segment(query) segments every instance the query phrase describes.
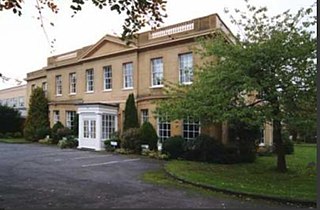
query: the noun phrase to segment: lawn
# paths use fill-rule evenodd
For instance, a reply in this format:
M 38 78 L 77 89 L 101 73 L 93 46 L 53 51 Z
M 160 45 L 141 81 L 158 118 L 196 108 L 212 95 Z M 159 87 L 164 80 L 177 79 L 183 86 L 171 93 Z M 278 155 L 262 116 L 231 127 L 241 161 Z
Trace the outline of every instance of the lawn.
M 316 146 L 312 146 L 310 147 L 295 145 L 295 151 L 293 155 L 287 155 L 286 157 L 288 168 L 288 172 L 283 174 L 275 171 L 276 162 L 276 156 L 264 157 L 258 157 L 255 163 L 247 164 L 236 164 L 232 165 L 214 164 L 186 161 L 181 161 L 177 160 L 168 162 L 165 166 L 166 170 L 183 179 L 194 182 L 240 192 L 257 194 L 283 198 L 288 199 L 295 199 L 311 201 L 316 201 L 317 196 L 316 181 L 316 169 L 310 170 L 307 167 L 308 163 L 312 162 L 316 162 Z
M 19 139 L 11 138 L 13 139 L 9 138 L 11 139 L 0 139 L 0 142 L 5 143 L 12 143 L 19 144 L 30 143 L 30 141 L 28 141 L 22 138 L 17 138 Z

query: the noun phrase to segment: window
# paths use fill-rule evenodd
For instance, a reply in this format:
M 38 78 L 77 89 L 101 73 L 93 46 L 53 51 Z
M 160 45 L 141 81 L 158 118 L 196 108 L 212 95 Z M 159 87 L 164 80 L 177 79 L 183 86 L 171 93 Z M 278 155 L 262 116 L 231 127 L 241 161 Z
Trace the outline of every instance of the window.
M 86 91 L 89 92 L 93 92 L 94 90 L 94 71 L 93 69 L 90 69 L 86 70 Z
M 19 99 L 19 107 L 24 107 L 24 97 L 19 97 L 18 101 Z
M 111 66 L 105 66 L 104 69 L 104 89 L 107 90 L 111 90 L 112 88 L 112 70 Z
M 53 114 L 54 124 L 58 122 L 59 121 L 60 121 L 59 111 L 55 110 L 54 112 L 53 110 Z
M 56 76 L 56 95 L 62 95 L 62 77 L 63 76 L 60 75 Z
M 200 133 L 200 122 L 198 121 L 193 120 L 192 118 L 188 117 L 187 119 L 183 120 L 183 135 L 184 139 L 189 140 L 196 138 Z
M 191 84 L 193 79 L 193 60 L 192 53 L 186 53 L 188 54 L 183 54 L 179 55 L 179 65 L 180 83 L 183 84 Z
M 75 118 L 76 112 L 74 111 L 66 111 L 66 125 L 69 129 L 73 129 L 75 124 Z
M 110 139 L 111 135 L 111 134 L 115 132 L 115 117 L 116 116 L 112 115 L 103 114 L 102 117 L 102 139 Z
M 163 59 L 161 58 L 151 59 L 151 71 L 152 79 L 151 77 L 152 82 L 152 86 L 162 86 L 163 84 Z
M 133 64 L 131 63 L 125 63 L 127 64 L 123 64 L 123 87 L 126 88 L 133 88 Z
M 69 76 L 69 94 L 76 94 L 76 73 L 70 73 Z
M 47 82 L 43 82 L 42 85 L 42 89 L 46 97 L 47 97 Z
M 148 122 L 149 121 L 148 110 L 149 109 L 142 109 L 141 112 L 141 124 L 145 123 L 143 122 Z
M 84 120 L 83 123 L 83 129 L 84 133 L 83 131 L 84 136 L 82 137 L 87 138 L 96 138 L 96 121 L 94 120 Z
M 164 140 L 165 140 L 171 136 L 171 125 L 169 121 L 165 118 L 158 118 L 158 134 L 160 142 L 164 142 Z

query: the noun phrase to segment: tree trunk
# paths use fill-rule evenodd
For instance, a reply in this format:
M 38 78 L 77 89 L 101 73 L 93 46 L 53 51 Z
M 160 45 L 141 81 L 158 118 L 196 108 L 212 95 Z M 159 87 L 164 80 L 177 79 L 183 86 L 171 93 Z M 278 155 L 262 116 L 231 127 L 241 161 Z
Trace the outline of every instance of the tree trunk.
M 285 150 L 282 139 L 281 134 L 281 122 L 278 120 L 274 120 L 273 123 L 273 138 L 277 155 L 277 170 L 280 172 L 286 172 L 287 170 L 286 162 L 285 157 Z

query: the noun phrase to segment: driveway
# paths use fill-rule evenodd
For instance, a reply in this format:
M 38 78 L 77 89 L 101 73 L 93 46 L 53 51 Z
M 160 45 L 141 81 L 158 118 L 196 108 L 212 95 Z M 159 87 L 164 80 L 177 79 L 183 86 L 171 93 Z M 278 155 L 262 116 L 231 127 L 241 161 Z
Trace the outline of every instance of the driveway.
M 104 152 L 81 151 L 74 149 L 60 149 L 56 147 L 36 144 L 8 144 L 0 143 L 0 209 L 23 208 L 46 208 L 50 207 L 59 208 L 249 208 L 278 207 L 274 204 L 269 202 L 252 200 L 248 201 L 230 197 L 222 196 L 206 196 L 196 193 L 189 193 L 183 190 L 170 187 L 162 187 L 146 183 L 141 180 L 141 176 L 144 172 L 160 169 L 163 162 L 140 156 L 134 156 L 120 155 Z

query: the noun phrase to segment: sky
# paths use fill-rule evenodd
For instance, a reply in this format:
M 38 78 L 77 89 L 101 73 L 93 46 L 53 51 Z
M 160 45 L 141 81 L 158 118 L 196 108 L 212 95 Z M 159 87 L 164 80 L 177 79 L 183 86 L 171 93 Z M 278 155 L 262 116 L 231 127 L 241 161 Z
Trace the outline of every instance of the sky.
M 37 11 L 34 6 L 35 0 L 29 0 L 23 5 L 22 16 L 20 17 L 8 11 L 4 11 L 0 12 L 0 73 L 11 80 L 3 81 L 0 77 L 0 90 L 18 85 L 16 80 L 25 82 L 26 74 L 33 71 L 38 70 L 45 66 L 48 57 L 67 52 L 89 45 L 94 44 L 107 34 L 116 35 L 121 35 L 124 16 L 110 11 L 106 8 L 101 10 L 92 5 L 87 3 L 83 10 L 77 14 L 72 18 L 73 13 L 67 3 L 71 1 L 58 1 L 59 13 L 55 15 L 49 12 L 43 13 L 46 33 L 48 36 L 48 40 L 36 17 Z M 238 29 L 230 23 L 229 14 L 224 14 L 224 9 L 227 8 L 232 12 L 236 7 L 245 11 L 245 4 L 243 0 L 167 0 L 167 12 L 168 16 L 164 21 L 163 26 L 174 24 L 181 22 L 212 14 L 217 13 L 229 28 L 236 34 Z M 287 10 L 296 11 L 302 7 L 308 7 L 313 4 L 316 0 L 249 0 L 250 3 L 258 7 L 263 6 L 267 7 L 270 15 L 274 15 L 279 14 Z M 49 42 L 55 39 L 54 48 L 51 48 Z M 50 26 L 50 22 L 54 22 L 54 27 Z M 150 28 L 145 28 L 140 31 L 145 31 Z

